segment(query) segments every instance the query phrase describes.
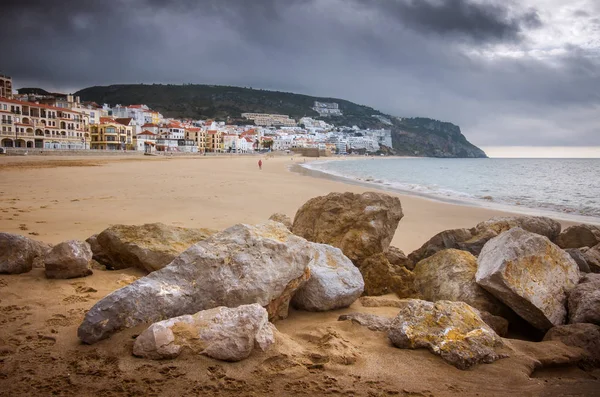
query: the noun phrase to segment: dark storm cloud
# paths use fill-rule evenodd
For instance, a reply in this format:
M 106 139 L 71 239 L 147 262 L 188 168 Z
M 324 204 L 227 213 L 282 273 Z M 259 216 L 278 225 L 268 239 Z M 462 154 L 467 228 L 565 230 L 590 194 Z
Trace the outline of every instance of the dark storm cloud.
M 468 138 L 480 145 L 600 144 L 597 127 L 600 122 L 600 63 L 598 57 L 575 45 L 566 46 L 548 59 L 529 55 L 528 33 L 544 27 L 537 12 L 511 1 L 432 0 L 428 1 L 356 0 L 101 0 L 66 0 L 62 1 L 4 0 L 0 14 L 0 34 L 9 50 L 0 56 L 0 71 L 12 76 L 16 87 L 37 86 L 53 90 L 73 91 L 87 86 L 123 83 L 202 83 L 239 85 L 345 98 L 399 116 L 428 116 L 460 124 Z M 524 54 L 516 56 L 487 56 L 486 51 L 496 45 L 505 45 L 508 50 L 520 50 Z
M 433 33 L 443 35 L 456 35 L 466 37 L 476 41 L 490 41 L 520 40 L 523 28 L 536 28 L 543 25 L 536 10 L 519 11 L 517 15 L 510 15 L 509 9 L 506 4 L 478 3 L 467 0 L 450 0 L 442 1 L 420 0 L 362 0 L 367 5 L 377 5 L 396 18 L 403 24 L 424 33 Z

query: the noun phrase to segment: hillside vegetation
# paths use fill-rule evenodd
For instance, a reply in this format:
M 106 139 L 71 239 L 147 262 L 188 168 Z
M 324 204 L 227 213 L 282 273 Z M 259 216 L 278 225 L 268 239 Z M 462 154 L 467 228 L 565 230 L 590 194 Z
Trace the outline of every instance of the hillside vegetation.
M 213 119 L 235 123 L 240 121 L 242 113 L 249 112 L 286 114 L 296 119 L 306 116 L 325 120 L 336 125 L 357 126 L 361 128 L 386 128 L 392 131 L 393 149 L 396 154 L 441 157 L 485 157 L 485 153 L 467 140 L 456 125 L 427 118 L 400 118 L 385 114 L 372 108 L 336 98 L 315 97 L 291 93 L 238 87 L 206 85 L 189 85 L 133 84 L 89 87 L 75 93 L 83 100 L 116 105 L 145 104 L 168 117 L 200 119 Z M 322 118 L 312 109 L 314 101 L 337 103 L 344 116 Z M 385 124 L 372 115 L 381 115 L 390 120 L 393 125 Z

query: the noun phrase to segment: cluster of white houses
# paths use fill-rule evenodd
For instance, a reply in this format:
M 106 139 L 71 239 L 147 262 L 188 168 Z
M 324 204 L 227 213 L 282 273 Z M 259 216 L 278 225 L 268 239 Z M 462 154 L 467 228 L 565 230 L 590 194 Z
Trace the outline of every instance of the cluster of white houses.
M 300 148 L 316 148 L 330 152 L 345 153 L 350 150 L 361 150 L 374 153 L 383 145 L 391 147 L 391 134 L 389 130 L 361 130 L 356 127 L 346 127 L 338 128 L 323 121 L 305 117 L 297 122 L 288 116 L 273 114 L 245 113 L 241 116 L 253 121 L 255 125 L 237 126 L 211 120 L 184 120 L 168 119 L 145 105 L 111 106 L 82 101 L 71 95 L 41 95 L 31 94 L 13 95 L 10 77 L 0 75 L 0 146 L 12 148 L 119 150 L 133 150 L 149 152 L 218 153 L 228 152 L 249 153 L 259 150 L 285 151 Z M 336 103 L 314 103 L 322 113 L 341 114 Z

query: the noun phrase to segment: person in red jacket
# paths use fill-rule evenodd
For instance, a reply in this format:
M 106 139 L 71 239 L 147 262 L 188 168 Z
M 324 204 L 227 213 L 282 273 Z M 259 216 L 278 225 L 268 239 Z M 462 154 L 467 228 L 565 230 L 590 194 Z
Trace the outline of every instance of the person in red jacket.
M 259 159 L 258 163 L 259 169 L 260 170 L 262 170 L 262 159 Z

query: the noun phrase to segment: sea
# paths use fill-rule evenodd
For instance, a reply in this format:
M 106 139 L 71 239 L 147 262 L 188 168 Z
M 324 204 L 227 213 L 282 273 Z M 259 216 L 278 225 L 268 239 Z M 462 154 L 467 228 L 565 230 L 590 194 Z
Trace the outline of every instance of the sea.
M 545 215 L 560 219 L 600 224 L 600 159 L 518 159 L 512 158 L 466 159 L 406 158 L 369 158 L 339 161 L 315 161 L 301 165 L 309 170 L 334 176 L 352 182 L 407 194 L 416 195 L 436 200 L 534 215 Z

